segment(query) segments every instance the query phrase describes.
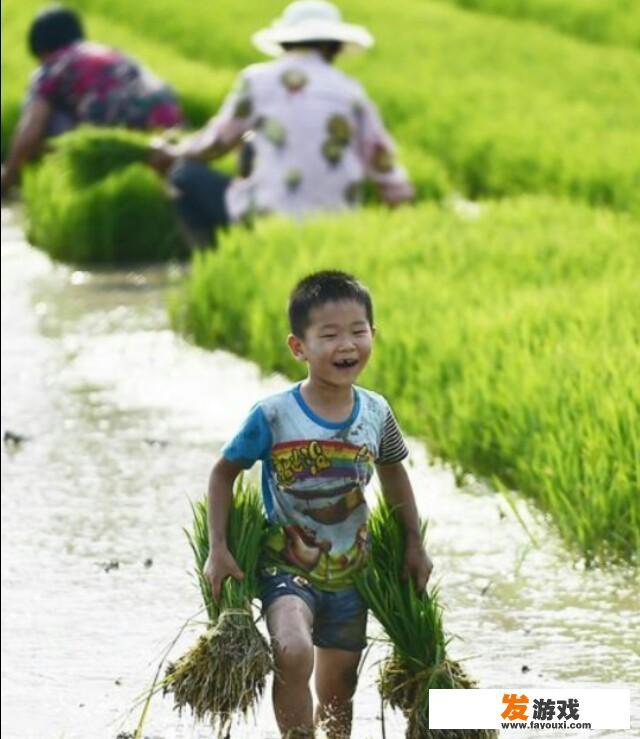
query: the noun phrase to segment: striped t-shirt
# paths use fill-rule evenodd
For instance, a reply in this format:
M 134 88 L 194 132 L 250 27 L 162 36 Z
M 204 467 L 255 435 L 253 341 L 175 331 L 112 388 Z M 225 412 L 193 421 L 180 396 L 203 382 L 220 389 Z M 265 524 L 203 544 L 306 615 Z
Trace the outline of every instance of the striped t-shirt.
M 223 456 L 248 468 L 260 459 L 262 463 L 262 489 L 264 504 L 271 527 L 263 564 L 267 570 L 278 569 L 301 574 L 318 587 L 333 590 L 348 586 L 355 571 L 364 565 L 368 551 L 367 521 L 368 510 L 363 491 L 373 475 L 374 465 L 394 464 L 404 460 L 408 452 L 394 416 L 386 400 L 380 394 L 355 386 L 353 408 L 349 417 L 341 422 L 330 422 L 316 415 L 303 398 L 299 384 L 286 391 L 266 398 L 253 407 L 238 433 L 223 449 Z

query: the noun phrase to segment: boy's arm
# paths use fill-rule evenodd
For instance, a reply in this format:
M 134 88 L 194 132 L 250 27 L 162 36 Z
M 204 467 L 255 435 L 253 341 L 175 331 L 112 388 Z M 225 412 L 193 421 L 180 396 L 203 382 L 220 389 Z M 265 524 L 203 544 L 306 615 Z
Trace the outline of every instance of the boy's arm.
M 208 510 L 209 554 L 204 569 L 204 574 L 211 584 L 213 596 L 216 601 L 219 599 L 222 583 L 228 575 L 240 580 L 244 579 L 244 575 L 228 548 L 227 541 L 227 532 L 229 516 L 233 499 L 233 488 L 236 478 L 244 469 L 239 463 L 227 460 L 223 456 L 215 463 L 210 476 L 208 494 Z
M 433 565 L 423 546 L 420 530 L 420 521 L 410 480 L 402 462 L 391 464 L 380 464 L 376 466 L 384 496 L 400 517 L 405 533 L 405 560 L 404 577 L 412 576 L 418 592 L 424 591 L 432 571 Z

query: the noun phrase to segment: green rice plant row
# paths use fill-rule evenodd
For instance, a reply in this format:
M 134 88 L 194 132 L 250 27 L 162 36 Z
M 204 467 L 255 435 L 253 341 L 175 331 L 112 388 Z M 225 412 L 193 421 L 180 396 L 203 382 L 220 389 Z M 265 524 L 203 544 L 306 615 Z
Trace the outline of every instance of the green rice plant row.
M 483 13 L 503 15 L 518 19 L 535 21 L 591 42 L 624 46 L 640 49 L 640 5 L 634 0 L 519 0 L 515 2 L 511 0 L 445 0 L 463 8 Z
M 425 440 L 433 452 L 530 495 L 549 513 L 562 537 L 588 560 L 636 560 L 640 546 L 640 386 L 636 377 L 640 361 L 640 223 L 627 216 L 545 198 L 524 198 L 485 205 L 478 218 L 458 214 L 455 210 L 426 205 L 393 213 L 371 211 L 340 219 L 320 219 L 298 226 L 273 219 L 252 232 L 237 230 L 227 235 L 216 253 L 195 254 L 190 278 L 170 305 L 174 325 L 204 347 L 223 347 L 256 360 L 264 369 L 301 377 L 302 367 L 290 357 L 286 344 L 286 297 L 296 279 L 318 268 L 342 268 L 357 274 L 371 287 L 375 298 L 378 333 L 374 356 L 361 382 L 383 392 L 392 402 L 406 431 Z

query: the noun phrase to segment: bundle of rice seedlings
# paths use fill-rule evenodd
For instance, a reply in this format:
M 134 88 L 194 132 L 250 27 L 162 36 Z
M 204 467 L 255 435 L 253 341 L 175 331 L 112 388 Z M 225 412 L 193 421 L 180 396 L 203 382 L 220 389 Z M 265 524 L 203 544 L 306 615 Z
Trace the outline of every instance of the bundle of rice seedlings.
M 357 586 L 374 615 L 383 627 L 392 646 L 391 655 L 381 664 L 378 685 L 383 700 L 391 706 L 401 710 L 407 719 L 406 739 L 490 739 L 497 734 L 491 730 L 429 730 L 429 688 L 458 689 L 474 688 L 475 684 L 459 663 L 447 657 L 447 648 L 450 638 L 445 636 L 437 590 L 431 590 L 430 594 L 417 592 L 412 580 L 402 580 L 405 546 L 404 532 L 398 517 L 382 496 L 368 521 L 371 543 L 371 558 L 368 566 L 357 579 Z M 426 524 L 422 525 L 423 541 L 426 531 Z
M 209 627 L 193 647 L 180 659 L 168 667 L 164 683 L 165 691 L 173 694 L 176 708 L 180 711 L 186 706 L 190 707 L 196 718 L 208 721 L 223 732 L 236 713 L 244 716 L 255 708 L 264 691 L 267 676 L 274 667 L 269 643 L 257 629 L 252 612 L 251 602 L 257 595 L 257 569 L 266 526 L 260 495 L 253 487 L 239 483 L 236 489 L 228 527 L 229 548 L 246 577 L 240 582 L 230 577 L 224 581 L 219 602 L 213 600 L 210 584 L 203 575 L 203 568 L 209 552 L 206 499 L 193 505 L 193 530 L 187 534 L 195 559 L 195 571 L 208 617 Z
M 177 215 L 168 195 L 165 182 L 146 163 L 148 156 L 148 136 L 142 133 L 115 129 L 96 129 L 87 127 L 72 131 L 54 140 L 52 151 L 25 171 L 21 187 L 28 218 L 29 239 L 56 259 L 77 264 L 129 263 L 164 260 L 186 256 L 187 249 L 181 234 Z
M 64 167 L 69 170 L 72 184 L 77 187 L 86 187 L 99 181 L 116 171 L 137 163 L 145 163 L 149 154 L 149 135 L 144 133 L 114 128 L 107 129 L 84 126 L 52 140 L 53 155 L 64 159 Z

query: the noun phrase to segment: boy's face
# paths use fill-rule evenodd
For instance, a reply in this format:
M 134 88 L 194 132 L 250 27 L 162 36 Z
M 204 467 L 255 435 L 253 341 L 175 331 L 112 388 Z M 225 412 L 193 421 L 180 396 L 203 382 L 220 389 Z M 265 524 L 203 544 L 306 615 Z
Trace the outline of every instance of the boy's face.
M 342 300 L 328 302 L 311 310 L 310 315 L 310 322 L 302 338 L 290 334 L 288 342 L 295 357 L 308 363 L 310 378 L 332 385 L 341 386 L 353 384 L 366 365 L 371 353 L 374 330 L 369 324 L 364 306 L 353 300 Z

